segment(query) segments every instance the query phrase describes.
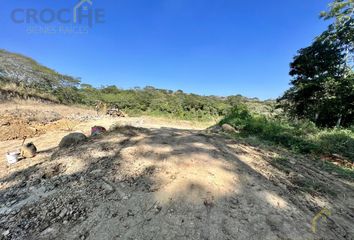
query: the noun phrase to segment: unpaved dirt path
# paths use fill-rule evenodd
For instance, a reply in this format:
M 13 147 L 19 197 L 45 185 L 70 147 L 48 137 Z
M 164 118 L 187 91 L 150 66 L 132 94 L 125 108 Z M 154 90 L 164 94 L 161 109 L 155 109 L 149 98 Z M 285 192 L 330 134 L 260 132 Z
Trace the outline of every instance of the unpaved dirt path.
M 19 171 L 41 162 L 50 156 L 57 147 L 62 138 L 72 132 L 79 132 L 83 133 L 87 136 L 90 136 L 91 128 L 96 125 L 105 127 L 108 130 L 115 126 L 131 126 L 140 127 L 142 126 L 150 128 L 171 127 L 176 128 L 203 129 L 214 123 L 199 123 L 181 120 L 170 120 L 162 118 L 150 117 L 146 116 L 142 117 L 135 117 L 115 118 L 104 116 L 98 116 L 97 119 L 93 119 L 89 120 L 72 122 L 68 125 L 64 125 L 63 127 L 55 128 L 39 136 L 31 137 L 26 139 L 26 142 L 33 142 L 39 151 L 39 153 L 37 157 L 24 161 L 20 161 L 17 165 L 8 166 L 4 158 L 5 153 L 18 150 L 21 146 L 23 139 L 21 138 L 13 140 L 0 141 L 0 179 L 15 171 Z M 49 106 L 41 106 L 48 111 Z M 80 118 L 84 115 L 75 113 Z M 96 117 L 96 113 L 90 112 Z M 57 112 L 63 114 L 62 110 Z M 71 108 L 65 107 L 66 110 Z M 1 110 L 0 112 L 0 119 L 1 117 Z M 41 109 L 43 115 L 43 109 Z M 86 112 L 82 113 L 86 115 Z
M 157 239 L 354 239 L 354 190 L 353 183 L 344 181 L 311 167 L 305 159 L 299 158 L 291 161 L 288 172 L 281 171 L 270 164 L 274 156 L 278 153 L 244 144 L 217 134 L 210 134 L 205 131 L 170 128 L 144 128 L 122 127 L 69 149 L 60 150 L 54 149 L 43 155 L 44 159 L 29 167 L 6 174 L 1 178 L 0 199 L 4 203 L 0 209 L 0 239 Z M 333 194 L 321 193 L 309 194 L 296 185 L 293 179 L 299 176 L 329 188 Z M 327 216 L 322 215 L 312 226 L 312 219 L 324 208 L 328 209 Z

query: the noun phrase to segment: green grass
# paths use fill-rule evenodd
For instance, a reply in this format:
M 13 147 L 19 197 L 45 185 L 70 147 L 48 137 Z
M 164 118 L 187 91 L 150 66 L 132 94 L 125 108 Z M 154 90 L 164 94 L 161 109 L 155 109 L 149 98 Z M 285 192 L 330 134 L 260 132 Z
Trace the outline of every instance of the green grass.
M 318 160 L 316 165 L 320 168 L 326 171 L 336 175 L 342 178 L 354 181 L 354 169 L 348 168 L 343 166 L 339 166 L 327 161 L 324 161 Z
M 354 162 L 354 133 L 352 129 L 318 129 L 313 123 L 306 121 L 291 122 L 287 120 L 267 117 L 257 114 L 251 114 L 245 106 L 237 106 L 225 118 L 220 121 L 220 124 L 227 123 L 233 126 L 240 131 L 241 136 L 256 136 L 260 139 L 279 145 L 296 152 L 303 153 L 326 154 L 339 154 L 347 158 L 349 161 Z
M 220 122 L 220 124 L 227 123 L 235 127 L 239 132 L 238 137 L 253 145 L 267 145 L 274 148 L 276 146 L 287 149 L 294 153 L 307 154 L 316 166 L 328 172 L 349 180 L 354 180 L 354 169 L 336 165 L 330 162 L 319 160 L 321 155 L 328 155 L 337 154 L 343 157 L 349 162 L 354 162 L 354 133 L 353 128 L 343 129 L 339 128 L 327 129 L 321 129 L 316 127 L 313 123 L 306 121 L 291 122 L 285 119 L 280 119 L 268 117 L 258 114 L 253 114 L 248 111 L 247 107 L 242 105 L 235 108 L 224 118 Z M 291 166 L 289 162 L 286 158 L 276 158 L 270 164 L 287 173 L 291 172 Z M 315 190 L 320 187 L 313 183 L 304 182 L 302 187 L 306 190 Z
M 311 140 L 316 143 L 319 147 L 321 152 L 327 153 L 329 154 L 333 153 L 345 156 L 352 162 L 354 162 L 354 132 L 349 129 L 325 129 L 317 132 L 315 135 L 311 137 Z
M 291 182 L 297 186 L 301 191 L 307 192 L 311 194 L 321 193 L 328 194 L 332 196 L 336 196 L 336 192 L 333 190 L 328 186 L 320 182 L 315 179 L 305 178 L 296 178 L 291 180 Z M 284 157 L 277 157 L 273 159 L 272 158 L 271 165 L 288 174 L 292 172 L 292 166 L 288 159 Z M 338 176 L 354 179 L 354 172 L 351 172 L 352 175 L 344 175 L 341 171 L 339 167 L 335 169 L 338 170 Z M 323 170 L 332 171 L 334 170 L 334 168 L 328 169 L 323 168 Z

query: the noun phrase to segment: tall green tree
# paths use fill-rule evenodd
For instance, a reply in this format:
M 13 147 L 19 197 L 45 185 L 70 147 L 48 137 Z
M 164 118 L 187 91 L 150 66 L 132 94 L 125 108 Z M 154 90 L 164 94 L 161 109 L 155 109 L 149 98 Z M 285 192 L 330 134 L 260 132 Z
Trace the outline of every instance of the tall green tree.
M 292 117 L 305 118 L 309 119 L 315 122 L 319 125 L 333 125 L 340 116 L 339 107 L 340 103 L 339 98 L 340 93 L 334 90 L 334 86 L 341 85 L 341 81 L 346 71 L 344 64 L 344 56 L 340 48 L 339 44 L 334 43 L 320 35 L 311 46 L 299 50 L 293 61 L 290 65 L 290 74 L 293 78 L 291 81 L 291 88 L 278 100 L 285 109 L 289 112 Z
M 333 23 L 329 25 L 328 29 L 315 39 L 311 46 L 299 50 L 293 61 L 290 65 L 290 74 L 293 78 L 291 81 L 291 88 L 278 100 L 291 116 L 293 117 L 310 119 L 320 126 L 349 125 L 354 123 L 354 95 L 353 64 L 354 42 L 354 29 L 353 12 L 354 0 L 335 0 L 330 6 L 329 11 L 320 13 L 324 19 L 334 19 Z
M 353 69 L 354 63 L 354 0 L 335 0 L 330 6 L 329 10 L 326 12 L 321 12 L 321 17 L 326 20 L 331 19 L 335 21 L 329 26 L 328 37 L 332 39 L 332 41 L 336 41 L 340 43 L 343 50 L 346 56 L 346 62 L 349 68 Z

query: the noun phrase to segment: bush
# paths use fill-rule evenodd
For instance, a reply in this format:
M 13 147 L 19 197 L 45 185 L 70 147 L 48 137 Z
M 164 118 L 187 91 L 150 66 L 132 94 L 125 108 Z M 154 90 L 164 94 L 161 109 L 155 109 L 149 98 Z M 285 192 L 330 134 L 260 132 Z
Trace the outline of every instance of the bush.
M 220 121 L 220 125 L 227 123 L 233 126 L 237 129 L 239 130 L 243 130 L 247 125 L 251 119 L 252 117 L 247 108 L 245 105 L 237 105 L 233 108 L 232 108 L 230 112 Z
M 349 158 L 353 163 L 354 161 L 354 135 L 352 131 L 351 130 L 341 129 L 331 129 L 329 130 L 324 130 L 318 133 L 315 137 L 316 141 L 318 144 L 322 152 L 339 154 Z
M 323 153 L 332 154 L 337 153 L 349 158 L 352 161 L 354 161 L 354 132 L 350 129 L 320 129 L 316 127 L 314 123 L 307 121 L 299 121 L 292 123 L 285 119 L 276 119 L 257 114 L 253 114 L 248 111 L 247 107 L 243 105 L 239 105 L 230 111 L 230 112 L 225 118 L 220 121 L 220 124 L 228 123 L 237 129 L 240 130 L 242 135 L 252 135 L 264 140 L 280 145 L 292 150 L 303 153 Z

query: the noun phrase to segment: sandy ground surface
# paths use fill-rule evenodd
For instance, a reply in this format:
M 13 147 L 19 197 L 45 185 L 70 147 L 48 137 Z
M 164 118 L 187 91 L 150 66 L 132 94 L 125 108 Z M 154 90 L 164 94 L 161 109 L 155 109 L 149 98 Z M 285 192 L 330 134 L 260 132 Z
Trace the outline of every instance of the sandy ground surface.
M 5 161 L 0 161 L 0 239 L 354 239 L 354 184 L 317 169 L 305 157 L 293 156 L 279 150 L 271 150 L 253 146 L 228 138 L 221 133 L 211 133 L 192 123 L 148 118 L 131 118 L 119 119 L 104 118 L 89 120 L 74 126 L 72 131 L 82 131 L 88 135 L 91 125 L 101 125 L 108 128 L 116 124 L 114 130 L 67 149 L 57 149 L 58 141 L 70 131 L 54 130 L 30 139 L 39 147 L 39 153 L 34 159 L 25 159 L 14 165 L 7 165 Z M 9 149 L 16 148 L 21 140 L 0 141 L 1 156 Z M 284 172 L 272 164 L 273 159 L 286 156 L 289 160 Z M 300 183 L 311 183 L 317 186 L 318 191 L 306 192 Z

